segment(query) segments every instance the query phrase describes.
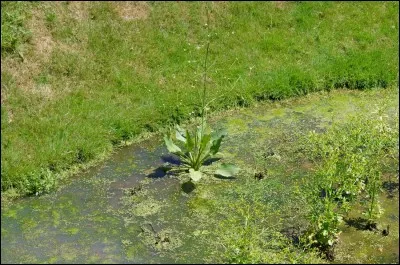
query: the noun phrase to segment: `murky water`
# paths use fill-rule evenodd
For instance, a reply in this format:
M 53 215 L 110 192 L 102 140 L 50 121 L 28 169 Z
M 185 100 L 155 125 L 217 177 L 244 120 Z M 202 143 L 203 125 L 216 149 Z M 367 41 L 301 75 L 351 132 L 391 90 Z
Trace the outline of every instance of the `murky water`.
M 187 202 L 193 196 L 183 189 L 182 181 L 174 176 L 166 175 L 161 165 L 166 161 L 174 163 L 174 158 L 168 155 L 160 135 L 140 143 L 121 149 L 107 161 L 71 179 L 57 191 L 48 195 L 21 199 L 1 210 L 1 263 L 189 263 L 204 262 L 203 255 L 207 250 L 197 236 L 202 227 L 201 224 L 193 224 L 193 217 L 195 213 Z M 225 154 L 225 160 L 234 162 L 243 166 L 254 163 L 254 154 L 261 148 L 276 157 L 283 153 L 297 133 L 305 133 L 311 130 L 322 131 L 333 121 L 345 121 L 348 116 L 361 112 L 372 111 L 374 104 L 388 105 L 387 114 L 392 115 L 398 113 L 398 93 L 391 91 L 373 91 L 367 92 L 338 91 L 311 95 L 301 98 L 272 103 L 263 103 L 250 109 L 233 110 L 218 114 L 212 117 L 209 122 L 213 128 L 225 127 L 230 135 L 224 141 L 221 149 Z M 391 234 L 386 237 L 372 233 L 356 231 L 354 227 L 345 227 L 338 248 L 338 261 L 354 261 L 395 263 L 399 258 L 399 219 L 398 194 L 389 198 L 382 198 L 382 204 L 386 210 L 381 219 L 382 223 L 390 224 Z M 294 173 L 308 170 L 307 165 L 299 166 L 293 162 L 295 158 L 287 157 L 278 158 L 272 164 L 271 173 L 284 171 Z

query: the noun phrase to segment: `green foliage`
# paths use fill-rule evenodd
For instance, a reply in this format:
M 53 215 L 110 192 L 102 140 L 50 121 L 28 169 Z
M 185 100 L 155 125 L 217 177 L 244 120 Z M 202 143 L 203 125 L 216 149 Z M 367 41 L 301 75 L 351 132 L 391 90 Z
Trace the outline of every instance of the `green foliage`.
M 29 9 L 30 3 L 23 2 L 19 1 L 1 1 L 1 47 L 2 53 L 8 53 L 15 52 L 20 44 L 22 44 L 29 40 L 31 36 L 29 30 L 27 30 L 24 24 L 27 17 L 27 9 Z
M 340 231 L 339 225 L 343 217 L 355 202 L 363 199 L 366 206 L 365 214 L 369 223 L 374 223 L 380 213 L 377 198 L 379 190 L 382 184 L 380 177 L 383 164 L 386 159 L 394 159 L 398 153 L 398 119 L 395 124 L 390 124 L 383 114 L 383 108 L 379 108 L 372 116 L 360 116 L 345 124 L 335 124 L 325 133 L 321 134 L 311 133 L 306 141 L 305 147 L 306 153 L 320 165 L 307 187 L 309 204 L 311 208 L 309 218 L 311 226 L 308 234 L 309 243 L 325 249 L 334 244 Z
M 226 134 L 225 130 L 220 130 L 209 133 L 205 133 L 208 131 L 203 127 L 207 126 L 203 122 L 203 126 L 198 126 L 196 130 L 191 134 L 188 129 L 184 130 L 178 125 L 176 125 L 176 139 L 185 144 L 182 148 L 174 144 L 173 140 L 165 134 L 164 139 L 168 151 L 178 156 L 183 164 L 182 168 L 189 171 L 190 178 L 194 181 L 199 181 L 202 176 L 201 168 L 203 163 L 217 155 L 222 141 Z M 215 173 L 226 177 L 232 176 L 238 172 L 238 168 L 232 164 L 221 164 L 219 169 L 217 169 Z
M 53 28 L 55 23 L 57 19 L 57 17 L 55 13 L 52 12 L 48 12 L 45 14 L 46 26 L 51 29 Z
M 368 177 L 366 187 L 367 194 L 366 195 L 366 200 L 364 200 L 364 203 L 366 207 L 365 211 L 362 214 L 366 216 L 367 220 L 367 227 L 371 228 L 376 222 L 377 218 L 382 214 L 382 210 L 380 207 L 379 202 L 377 198 L 379 194 L 381 185 L 380 176 L 380 172 L 376 170 L 374 170 Z
M 212 260 L 217 263 L 243 264 L 300 263 L 322 263 L 314 251 L 307 251 L 293 244 L 288 237 L 281 233 L 287 219 L 283 217 L 289 210 L 288 206 L 295 201 L 296 193 L 291 189 L 284 186 L 272 180 L 268 182 L 249 181 L 240 185 L 236 185 L 226 190 L 217 203 L 218 207 L 216 211 L 220 214 L 219 219 L 220 221 L 215 232 L 216 237 L 212 243 L 217 248 L 212 255 Z
M 20 183 L 21 187 L 20 188 L 24 189 L 27 194 L 39 195 L 53 191 L 57 184 L 57 178 L 56 174 L 48 169 L 46 169 L 38 173 L 30 175 L 29 177 L 25 179 L 25 183 Z
M 326 250 L 335 243 L 340 233 L 339 226 L 343 218 L 343 208 L 338 205 L 336 201 L 336 190 L 328 187 L 325 188 L 323 196 L 321 196 L 321 191 L 315 182 L 310 185 L 316 185 L 308 189 L 312 191 L 307 194 L 308 203 L 311 207 L 311 210 L 309 214 L 310 226 L 303 243 L 310 246 L 317 246 L 322 250 Z

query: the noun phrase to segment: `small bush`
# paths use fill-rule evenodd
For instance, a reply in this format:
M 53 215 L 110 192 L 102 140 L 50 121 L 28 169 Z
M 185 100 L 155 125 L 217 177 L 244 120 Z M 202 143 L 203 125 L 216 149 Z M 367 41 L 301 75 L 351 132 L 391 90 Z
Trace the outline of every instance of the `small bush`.
M 363 214 L 367 216 L 369 224 L 373 224 L 376 220 L 380 213 L 379 206 L 377 199 L 379 188 L 382 184 L 380 177 L 385 161 L 395 159 L 398 154 L 398 119 L 396 124 L 390 125 L 387 116 L 383 115 L 383 108 L 378 108 L 375 114 L 369 117 L 363 116 L 352 119 L 350 123 L 342 124 L 336 124 L 324 134 L 311 133 L 304 148 L 308 156 L 320 165 L 307 187 L 307 197 L 311 210 L 309 214 L 310 228 L 307 235 L 311 245 L 316 246 L 325 251 L 334 245 L 340 233 L 339 225 L 344 216 L 351 208 L 355 202 L 364 201 L 366 210 Z

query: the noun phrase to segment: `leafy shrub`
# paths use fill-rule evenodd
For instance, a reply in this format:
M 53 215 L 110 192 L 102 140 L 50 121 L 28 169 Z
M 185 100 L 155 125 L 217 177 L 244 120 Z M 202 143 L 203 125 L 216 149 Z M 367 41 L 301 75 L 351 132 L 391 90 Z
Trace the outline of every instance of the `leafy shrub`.
M 309 214 L 310 228 L 308 233 L 310 244 L 325 249 L 334 244 L 340 231 L 338 227 L 343 217 L 350 209 L 352 204 L 363 196 L 367 198 L 365 215 L 367 216 L 369 224 L 373 224 L 380 212 L 377 197 L 381 183 L 380 176 L 384 159 L 394 159 L 398 153 L 398 119 L 394 125 L 390 125 L 388 119 L 383 114 L 383 108 L 378 108 L 372 117 L 361 116 L 353 119 L 347 124 L 336 124 L 324 134 L 311 133 L 304 148 L 310 157 L 319 164 L 317 171 L 308 186 L 308 196 L 311 209 Z
M 28 178 L 23 179 L 23 181 L 21 185 L 25 190 L 26 193 L 29 194 L 39 195 L 50 192 L 52 190 L 56 187 L 57 183 L 57 178 L 56 174 L 49 169 L 44 169 L 39 172 L 35 172 L 31 174 Z

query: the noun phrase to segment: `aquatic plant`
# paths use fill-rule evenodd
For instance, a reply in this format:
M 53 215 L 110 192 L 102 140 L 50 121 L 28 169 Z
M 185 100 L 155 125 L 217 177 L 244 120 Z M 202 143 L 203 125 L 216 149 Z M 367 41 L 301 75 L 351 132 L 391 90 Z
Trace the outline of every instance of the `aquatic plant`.
M 190 178 L 194 181 L 198 181 L 206 171 L 200 171 L 203 164 L 208 160 L 214 157 L 218 153 L 222 140 L 226 134 L 224 130 L 215 131 L 211 133 L 206 133 L 205 123 L 202 123 L 192 135 L 188 129 L 184 130 L 178 126 L 176 126 L 176 138 L 185 144 L 182 149 L 176 145 L 174 143 L 171 138 L 166 135 L 164 136 L 164 140 L 167 147 L 168 151 L 178 156 L 182 163 L 181 168 L 188 170 Z M 235 165 L 231 164 L 222 163 L 219 168 L 214 173 L 220 175 L 227 177 L 231 176 L 238 172 L 238 169 Z
M 366 228 L 370 230 L 376 229 L 376 221 L 381 212 L 377 198 L 381 184 L 381 170 L 384 165 L 382 161 L 394 159 L 394 155 L 398 149 L 398 130 L 394 130 L 397 124 L 392 127 L 382 116 L 383 109 L 378 107 L 377 116 L 359 117 L 353 118 L 349 124 L 336 124 L 324 134 L 311 133 L 304 148 L 310 157 L 318 164 L 318 168 L 312 179 L 308 184 L 307 192 L 310 208 L 309 216 L 310 228 L 307 234 L 308 244 L 318 247 L 326 253 L 329 258 L 331 248 L 334 244 L 340 231 L 338 227 L 343 217 L 356 202 L 362 201 L 365 206 L 364 214 L 367 219 Z
M 343 214 L 350 208 L 346 198 L 342 198 L 344 203 L 339 203 L 338 198 L 342 193 L 343 189 L 339 188 L 336 181 L 337 176 L 332 166 L 324 167 L 326 171 L 319 171 L 313 175 L 312 181 L 306 184 L 306 188 L 304 190 L 304 195 L 310 208 L 308 215 L 308 219 L 310 222 L 309 227 L 302 239 L 302 243 L 306 246 L 311 248 L 316 247 L 325 254 L 328 259 L 332 260 L 333 256 L 332 251 L 340 233 L 339 226 L 343 219 Z
M 339 206 L 336 200 L 338 192 L 332 185 L 328 186 L 323 190 L 323 194 L 321 194 L 319 184 L 312 192 L 307 195 L 311 209 L 309 215 L 310 225 L 302 242 L 307 246 L 320 248 L 319 249 L 324 253 L 328 259 L 332 260 L 333 256 L 332 252 L 334 244 L 335 244 L 341 231 L 340 232 L 339 226 L 343 219 L 344 208 Z
M 206 171 L 200 171 L 203 164 L 209 159 L 210 159 L 218 153 L 221 143 L 226 134 L 226 130 L 220 130 L 209 133 L 210 129 L 206 125 L 206 117 L 208 106 L 205 102 L 206 98 L 207 63 L 210 43 L 208 39 L 204 63 L 203 86 L 201 101 L 201 121 L 199 126 L 192 133 L 188 129 L 184 130 L 178 125 L 176 125 L 176 139 L 184 143 L 184 146 L 181 148 L 175 144 L 169 135 L 164 135 L 164 140 L 168 151 L 178 156 L 183 164 L 181 168 L 188 170 L 190 178 L 194 181 L 199 181 Z M 222 163 L 219 168 L 214 173 L 220 175 L 227 177 L 231 176 L 237 173 L 239 169 L 235 165 Z M 207 28 L 209 24 L 209 20 L 208 9 L 207 12 Z

